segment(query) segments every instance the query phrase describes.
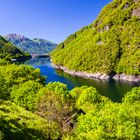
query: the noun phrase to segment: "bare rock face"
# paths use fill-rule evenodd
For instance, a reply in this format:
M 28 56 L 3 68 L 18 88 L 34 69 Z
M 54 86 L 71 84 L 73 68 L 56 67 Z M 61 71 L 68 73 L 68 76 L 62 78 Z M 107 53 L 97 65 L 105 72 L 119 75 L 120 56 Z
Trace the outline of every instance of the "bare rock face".
M 134 0 L 135 3 L 138 3 L 139 0 Z
M 136 16 L 140 18 L 140 7 L 138 7 L 138 8 L 133 10 L 132 12 L 132 16 Z
M 102 41 L 98 41 L 97 44 L 100 45 L 104 44 Z
M 130 75 L 122 74 L 118 74 L 111 76 L 104 73 L 99 73 L 101 72 L 95 73 L 90 73 L 77 71 L 73 70 L 69 70 L 65 67 L 53 64 L 52 65 L 54 68 L 62 70 L 67 73 L 71 75 L 85 78 L 93 79 L 108 80 L 113 79 L 117 80 L 121 80 L 133 82 L 139 82 L 140 80 L 140 76 Z
M 130 75 L 132 76 L 128 75 L 122 74 L 118 74 L 114 76 L 113 79 L 120 80 L 124 80 L 132 82 L 132 81 L 135 82 L 139 82 L 140 80 L 140 76 L 138 76 Z
M 123 9 L 127 9 L 130 5 L 127 3 L 126 3 L 123 8 Z
M 100 33 L 103 33 L 105 31 L 111 30 L 110 29 L 109 25 L 105 25 L 107 26 L 104 26 L 104 28 L 100 30 Z

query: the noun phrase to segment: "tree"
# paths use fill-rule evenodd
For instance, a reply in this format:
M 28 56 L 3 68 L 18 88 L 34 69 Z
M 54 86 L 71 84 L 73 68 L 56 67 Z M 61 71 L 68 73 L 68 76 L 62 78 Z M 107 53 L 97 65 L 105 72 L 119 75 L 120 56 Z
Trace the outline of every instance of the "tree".
M 10 97 L 10 93 L 14 85 L 19 86 L 19 85 L 24 83 L 30 80 L 37 82 L 43 85 L 45 85 L 46 81 L 45 77 L 43 76 L 41 76 L 40 71 L 39 69 L 35 69 L 30 66 L 22 65 L 18 66 L 18 65 L 13 64 L 11 65 L 0 66 L 0 71 L 1 81 L 0 79 L 1 85 L 1 98 L 4 99 L 8 99 Z
M 57 82 L 53 82 L 55 83 L 50 83 L 45 87 L 40 90 L 38 94 L 41 95 L 39 99 L 37 110 L 37 114 L 38 114 L 43 117 L 49 119 L 49 120 L 57 122 L 61 128 L 61 131 L 64 133 L 70 133 L 70 132 L 73 128 L 74 127 L 70 125 L 74 125 L 74 121 L 72 122 L 71 118 L 69 121 L 69 119 L 75 112 L 75 108 L 73 102 L 71 102 L 71 98 L 68 92 L 67 86 L 64 84 Z
M 36 82 L 30 80 L 30 81 L 24 83 L 19 85 L 19 87 L 17 86 L 13 87 L 12 91 L 10 95 L 12 100 L 13 101 L 18 105 L 23 107 L 28 110 L 33 111 L 36 109 L 37 99 L 37 95 L 38 97 L 37 92 L 43 87 L 40 83 Z

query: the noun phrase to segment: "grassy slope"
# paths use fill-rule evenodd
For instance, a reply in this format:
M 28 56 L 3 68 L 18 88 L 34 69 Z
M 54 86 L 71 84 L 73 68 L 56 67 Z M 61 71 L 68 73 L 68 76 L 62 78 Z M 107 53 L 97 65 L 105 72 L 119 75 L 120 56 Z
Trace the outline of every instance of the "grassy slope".
M 106 74 L 115 73 L 136 74 L 140 74 L 140 51 L 139 47 L 140 43 L 140 33 L 139 35 L 140 29 L 140 17 L 134 13 L 134 9 L 140 6 L 140 1 L 135 2 L 132 0 L 115 0 L 106 6 L 105 6 L 96 20 L 92 24 L 69 36 L 65 41 L 58 45 L 58 46 L 52 53 L 52 59 L 55 64 L 62 65 L 70 69 L 74 69 L 78 71 L 85 71 L 94 73 L 99 72 L 108 73 Z

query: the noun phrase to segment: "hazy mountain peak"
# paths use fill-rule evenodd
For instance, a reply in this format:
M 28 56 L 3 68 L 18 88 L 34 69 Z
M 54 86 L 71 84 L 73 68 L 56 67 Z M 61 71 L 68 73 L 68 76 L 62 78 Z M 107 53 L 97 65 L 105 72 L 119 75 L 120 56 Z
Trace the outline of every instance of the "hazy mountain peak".
M 19 48 L 23 49 L 23 50 L 32 54 L 47 53 L 51 52 L 56 46 L 56 44 L 51 42 L 52 41 L 50 41 L 43 39 L 38 38 L 30 39 L 24 36 L 15 34 L 9 34 L 5 36 L 6 39 L 11 42 L 16 46 Z
M 27 37 L 25 37 L 21 35 L 13 34 L 9 34 L 5 36 L 7 40 L 8 38 L 8 40 L 11 39 L 9 40 L 16 39 L 21 40 L 21 41 L 25 39 Z

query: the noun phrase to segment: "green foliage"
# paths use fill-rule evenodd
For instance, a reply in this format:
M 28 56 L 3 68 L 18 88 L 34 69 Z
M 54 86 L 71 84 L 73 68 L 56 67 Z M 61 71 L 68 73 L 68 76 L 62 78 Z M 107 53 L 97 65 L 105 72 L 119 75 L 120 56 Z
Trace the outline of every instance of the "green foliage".
M 43 87 L 40 83 L 32 81 L 27 81 L 29 82 L 26 82 L 20 85 L 19 86 L 18 88 L 16 87 L 13 88 L 11 94 L 10 93 L 11 97 L 12 101 L 13 101 L 18 105 L 23 107 L 31 111 L 34 111 L 36 107 L 36 102 L 37 102 L 36 100 L 38 95 L 37 94 L 38 91 Z
M 41 83 L 43 86 L 45 83 L 45 77 L 41 76 L 40 71 L 39 69 L 35 69 L 30 66 L 22 65 L 18 66 L 14 64 L 13 64 L 11 65 L 0 66 L 0 92 L 1 90 L 0 97 L 3 99 L 8 99 L 10 97 L 10 93 L 13 87 L 16 86 L 18 87 L 21 83 L 22 84 L 30 80 Z
M 110 100 L 109 99 L 105 97 L 100 95 L 95 88 L 91 87 L 82 86 L 84 87 L 79 87 L 75 88 L 71 91 L 70 92 L 71 97 L 72 95 L 72 100 L 76 101 L 75 102 L 75 106 L 79 109 L 83 110 L 85 113 L 89 111 L 97 109 L 97 110 L 101 108 L 108 102 L 110 102 Z
M 76 87 L 70 91 L 70 95 L 71 95 L 73 101 L 76 102 L 83 90 L 88 88 L 88 86 L 84 86 L 80 87 Z
M 71 98 L 69 94 L 68 95 L 68 90 L 65 84 L 64 84 L 57 82 L 53 82 L 55 83 L 50 83 L 45 87 L 40 90 L 38 94 L 39 95 L 40 95 L 38 99 L 37 113 L 41 116 L 45 118 L 48 118 L 49 120 L 57 122 L 61 128 L 61 131 L 63 131 L 63 133 L 70 131 L 71 127 L 70 129 L 69 123 L 67 126 L 65 121 L 75 112 L 73 111 L 75 111 L 73 102 L 71 102 Z
M 0 59 L 0 66 L 7 65 L 8 63 L 6 60 L 2 59 Z
M 64 100 L 67 98 L 68 94 L 68 90 L 67 85 L 59 82 L 51 82 L 46 85 L 46 89 L 52 92 L 54 92 L 59 96 L 60 96 L 61 99 Z
M 140 131 L 139 132 L 140 128 L 139 122 L 140 118 L 139 114 L 140 112 L 139 105 L 132 106 L 132 107 L 121 104 L 120 104 L 110 103 L 112 104 L 108 104 L 102 109 L 98 112 L 93 111 L 86 114 L 86 115 L 79 117 L 78 124 L 77 128 L 76 128 L 75 132 L 79 139 L 91 140 L 94 139 L 98 140 L 103 139 L 122 139 L 126 140 L 139 139 Z M 134 119 L 137 118 L 137 120 Z
M 89 111 L 84 115 L 79 115 L 78 120 L 77 126 L 74 131 L 73 135 L 71 135 L 64 137 L 64 140 L 71 140 L 75 139 L 80 140 L 98 140 L 103 139 L 107 140 L 112 139 L 118 140 L 120 139 L 129 140 L 140 139 L 140 110 L 139 105 L 140 107 L 139 95 L 136 95 L 140 93 L 140 87 L 132 89 L 132 91 L 127 93 L 123 100 L 124 102 L 125 103 L 120 103 L 106 102 L 103 107 L 97 110 L 98 109 L 93 109 Z
M 92 24 L 69 36 L 65 41 L 58 45 L 58 46 L 51 54 L 54 65 L 55 64 L 61 65 L 66 67 L 71 70 L 91 72 L 92 73 L 96 73 L 98 72 L 110 74 L 113 73 L 123 73 L 133 75 L 140 75 L 140 51 L 139 47 L 140 43 L 139 37 L 140 39 L 140 24 L 139 20 L 140 16 L 134 16 L 134 10 L 140 6 L 140 1 L 135 2 L 134 0 L 114 0 L 106 6 L 101 12 L 96 20 Z
M 138 102 L 139 104 L 140 100 L 140 87 L 135 87 L 137 88 L 134 88 L 129 92 L 125 95 L 125 98 L 123 98 L 123 102 L 126 103 L 132 104 L 136 102 Z
M 45 78 L 42 76 L 40 76 L 40 71 L 29 66 L 23 65 L 16 66 L 18 65 L 12 64 L 14 65 L 6 65 L 0 66 L 0 99 L 5 99 L 0 101 L 0 139 L 4 140 L 15 139 L 20 140 L 18 139 L 44 140 L 48 139 L 81 140 L 94 140 L 106 139 L 104 140 L 114 139 L 118 140 L 122 139 L 127 140 L 131 140 L 140 139 L 140 95 L 140 87 L 136 87 L 126 94 L 124 98 L 121 103 L 115 103 L 111 102 L 108 98 L 101 96 L 95 88 L 85 86 L 81 87 L 77 87 L 69 91 L 66 85 L 62 83 L 56 82 L 45 84 Z M 7 99 L 11 99 L 14 103 L 7 101 L 3 101 Z
M 13 103 L 6 101 L 0 100 L 0 139 L 5 140 L 43 140 L 52 139 L 56 139 L 60 138 L 61 135 L 59 130 L 60 130 L 56 123 L 48 121 L 47 119 L 44 119 L 28 111 L 27 111 L 21 107 L 18 106 Z
M 93 109 L 94 103 L 96 104 L 96 103 L 100 102 L 101 98 L 97 92 L 95 88 L 89 87 L 91 88 L 84 89 L 80 95 L 76 103 L 77 107 L 83 109 L 81 110 L 85 110 Z M 88 109 L 87 108 L 88 106 Z
M 1 73 L 0 71 L 0 99 L 7 99 L 8 93 L 8 89 L 6 85 L 6 81 L 4 77 Z

